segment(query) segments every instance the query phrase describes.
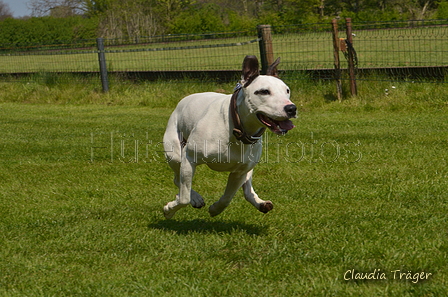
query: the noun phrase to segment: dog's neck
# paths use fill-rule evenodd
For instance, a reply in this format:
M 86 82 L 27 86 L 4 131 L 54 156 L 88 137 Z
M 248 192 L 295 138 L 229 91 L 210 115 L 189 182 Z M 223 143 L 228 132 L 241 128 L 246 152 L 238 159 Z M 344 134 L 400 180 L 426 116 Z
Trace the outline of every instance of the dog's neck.
M 255 125 L 251 124 L 255 115 L 251 112 L 245 100 L 244 90 L 237 88 L 231 98 L 230 107 L 230 111 L 232 119 L 234 125 L 233 132 L 234 135 L 237 139 L 245 144 L 255 144 L 260 140 L 262 135 L 266 129 L 258 124 L 257 125 L 258 121 L 254 122 Z M 242 120 L 240 119 L 244 119 L 244 125 Z

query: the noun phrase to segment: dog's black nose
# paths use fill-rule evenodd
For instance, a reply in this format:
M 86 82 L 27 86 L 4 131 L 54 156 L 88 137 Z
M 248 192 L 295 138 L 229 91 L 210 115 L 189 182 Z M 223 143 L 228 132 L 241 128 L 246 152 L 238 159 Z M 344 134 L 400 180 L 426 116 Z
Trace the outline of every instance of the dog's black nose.
M 291 118 L 295 117 L 297 112 L 297 108 L 294 104 L 290 104 L 285 106 L 284 105 L 284 109 L 288 117 Z

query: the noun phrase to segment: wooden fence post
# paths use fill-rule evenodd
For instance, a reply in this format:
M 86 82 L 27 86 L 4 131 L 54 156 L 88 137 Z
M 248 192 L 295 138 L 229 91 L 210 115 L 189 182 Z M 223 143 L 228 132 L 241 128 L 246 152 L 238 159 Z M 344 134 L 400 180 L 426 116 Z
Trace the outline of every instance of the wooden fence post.
M 105 55 L 104 48 L 103 38 L 97 38 L 98 59 L 99 61 L 100 73 L 103 91 L 105 93 L 109 91 L 108 78 L 107 68 Z
M 258 36 L 260 39 L 259 44 L 261 64 L 262 64 L 262 69 L 261 73 L 266 74 L 268 68 L 274 61 L 274 56 L 272 42 L 271 25 L 259 25 L 257 26 L 258 32 Z
M 355 74 L 355 65 L 353 48 L 352 27 L 351 18 L 346 18 L 346 30 L 347 40 L 349 44 L 347 48 L 348 54 L 348 63 L 349 73 L 350 89 L 352 97 L 357 95 L 356 75 Z
M 338 37 L 338 27 L 337 20 L 333 18 L 332 23 L 333 47 L 334 49 L 334 67 L 335 69 L 334 74 L 334 78 L 336 83 L 337 93 L 337 97 L 340 102 L 342 99 L 342 93 L 341 72 L 340 66 L 339 51 L 339 45 L 340 41 Z

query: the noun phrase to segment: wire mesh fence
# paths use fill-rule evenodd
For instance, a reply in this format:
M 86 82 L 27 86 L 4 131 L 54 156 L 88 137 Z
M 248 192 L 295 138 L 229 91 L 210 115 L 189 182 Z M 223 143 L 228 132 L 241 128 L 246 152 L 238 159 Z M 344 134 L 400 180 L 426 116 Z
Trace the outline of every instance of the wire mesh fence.
M 322 24 L 302 25 L 273 27 L 273 39 L 275 56 L 278 56 L 282 58 L 281 68 L 285 70 L 300 70 L 327 69 L 333 67 L 333 51 L 332 40 L 331 25 L 326 23 L 320 23 Z
M 198 35 L 185 35 L 146 37 L 140 38 L 133 43 L 128 40 L 110 39 L 104 40 L 108 71 L 189 71 L 238 69 L 245 54 L 258 52 L 258 40 L 255 32 L 214 33 Z M 81 48 L 79 43 L 70 44 L 60 43 L 49 45 L 0 46 L 0 73 L 5 74 L 44 72 L 98 72 L 98 51 L 95 40 L 84 41 Z
M 447 21 L 436 20 L 431 22 L 427 21 L 394 22 L 370 24 L 366 23 L 354 24 L 354 29 L 355 35 L 353 39 L 359 62 L 358 67 L 362 72 L 371 74 L 370 78 L 379 78 L 387 76 L 396 80 L 408 79 L 425 81 L 433 79 L 439 81 L 444 79 L 448 63 L 448 25 Z M 373 72 L 377 76 L 372 76 Z
M 227 32 L 141 37 L 134 40 L 124 40 L 114 39 L 104 40 L 107 70 L 109 73 L 146 72 L 157 73 L 161 78 L 168 72 L 175 72 L 185 74 L 211 71 L 218 75 L 228 72 L 239 72 L 244 56 L 249 54 L 260 55 L 261 43 L 260 34 L 255 30 L 243 32 Z M 355 52 L 357 60 L 357 79 L 375 80 L 382 79 L 392 79 L 399 80 L 410 79 L 424 81 L 432 80 L 445 81 L 445 76 L 448 65 L 448 20 L 436 20 L 434 21 L 419 21 L 368 23 L 353 23 L 352 47 Z M 331 23 L 272 27 L 272 56 L 281 57 L 280 69 L 286 78 L 294 78 L 309 77 L 329 80 L 334 79 L 334 49 Z M 96 40 L 83 40 L 75 42 L 62 42 L 54 41 L 48 44 L 30 45 L 0 45 L 0 74 L 4 77 L 13 77 L 36 73 L 99 73 L 98 50 Z M 341 21 L 339 25 L 339 38 L 343 41 L 348 39 L 345 32 L 345 23 Z M 344 49 L 339 47 L 337 54 L 341 57 L 341 68 L 346 68 Z
M 432 80 L 439 81 L 444 80 L 448 65 L 448 20 L 435 20 L 433 21 L 387 22 L 375 23 L 354 23 L 352 40 L 357 62 L 357 78 L 367 80 L 404 80 L 409 79 L 421 81 L 428 81 Z M 282 57 L 282 67 L 287 70 L 299 70 L 321 72 L 317 76 L 324 79 L 334 79 L 332 72 L 334 66 L 332 36 L 330 24 L 315 24 L 304 26 L 291 26 L 274 28 L 275 51 L 277 55 Z M 340 22 L 338 33 L 340 39 L 347 40 L 345 23 Z M 341 67 L 347 68 L 344 52 L 340 51 Z
M 248 53 L 258 52 L 258 38 L 252 37 L 254 39 L 245 39 L 241 38 L 216 39 L 212 40 L 183 42 L 177 42 L 169 44 L 162 44 L 124 49 L 106 49 L 105 52 L 108 56 L 109 70 L 114 71 L 181 71 L 232 70 L 236 69 L 241 62 L 241 57 Z

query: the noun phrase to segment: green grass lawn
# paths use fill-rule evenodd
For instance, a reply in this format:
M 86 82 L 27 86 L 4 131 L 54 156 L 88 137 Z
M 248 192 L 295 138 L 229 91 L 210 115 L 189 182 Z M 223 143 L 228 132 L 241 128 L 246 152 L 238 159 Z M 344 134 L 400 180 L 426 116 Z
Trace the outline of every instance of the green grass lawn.
M 324 99 L 333 86 L 324 84 L 292 85 L 293 99 L 300 108 L 300 116 L 295 122 L 296 128 L 281 138 L 268 133 L 262 162 L 255 168 L 254 185 L 260 197 L 274 201 L 275 209 L 263 215 L 245 201 L 240 190 L 224 214 L 210 219 L 207 210 L 189 207 L 178 212 L 173 220 L 164 220 L 161 207 L 176 195 L 171 172 L 160 156 L 160 143 L 167 120 L 177 101 L 188 93 L 221 89 L 229 92 L 233 86 L 193 83 L 158 82 L 136 85 L 118 82 L 109 95 L 92 91 L 89 85 L 74 86 L 47 86 L 35 84 L 0 84 L 0 295 L 5 296 L 445 296 L 448 292 L 448 194 L 448 130 L 446 85 L 400 84 L 386 96 L 383 85 L 369 86 L 369 94 L 340 103 Z M 226 175 L 199 166 L 193 186 L 205 199 L 208 206 L 218 199 L 225 187 Z M 384 273 L 387 279 L 365 280 L 350 279 L 357 273 Z M 428 273 L 428 280 L 414 278 L 421 272 Z M 405 280 L 409 270 L 411 279 Z

